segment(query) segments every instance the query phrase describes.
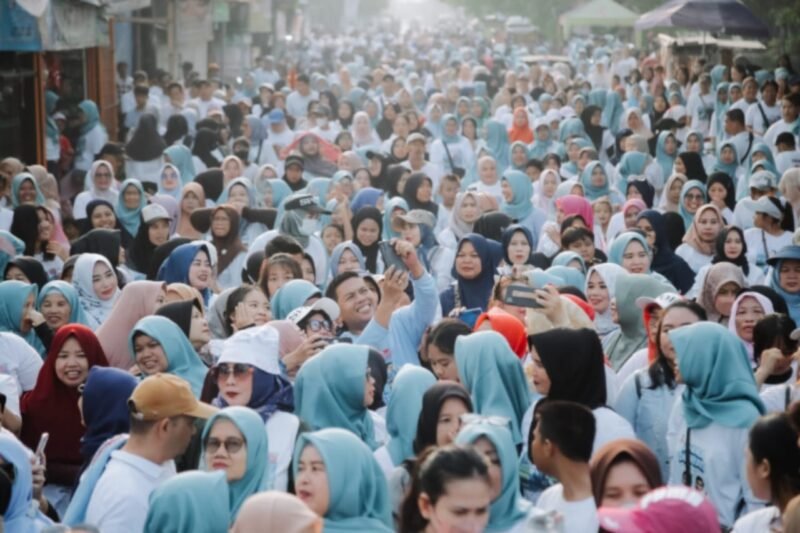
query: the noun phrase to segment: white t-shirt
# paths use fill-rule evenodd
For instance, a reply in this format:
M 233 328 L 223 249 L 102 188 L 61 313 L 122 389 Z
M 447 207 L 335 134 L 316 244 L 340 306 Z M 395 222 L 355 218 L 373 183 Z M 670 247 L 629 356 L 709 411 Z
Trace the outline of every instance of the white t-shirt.
M 772 531 L 781 531 L 781 514 L 776 506 L 770 506 L 747 514 L 738 519 L 734 525 L 731 533 L 764 533 Z
M 42 359 L 37 352 L 20 337 L 10 332 L 0 332 L 0 374 L 7 374 L 15 379 L 21 392 L 31 391 L 35 386 L 38 374 L 43 364 Z
M 781 152 L 777 153 L 774 158 L 776 167 L 781 176 L 788 170 L 791 168 L 800 167 L 800 150 L 796 150 Z
M 764 135 L 771 125 L 781 119 L 781 106 L 779 102 L 772 106 L 768 106 L 765 102 L 761 101 L 749 105 L 745 113 L 745 124 L 752 128 L 754 134 L 760 136 Z M 764 120 L 764 115 L 766 115 L 767 123 Z M 763 109 L 763 116 L 761 111 Z
M 648 366 L 648 348 L 642 348 L 634 353 L 622 366 L 617 372 L 617 379 L 619 383 L 624 383 L 630 375 L 634 374 L 635 372 Z
M 713 259 L 713 255 L 707 255 L 700 252 L 688 244 L 682 243 L 675 251 L 676 254 L 685 260 L 692 270 L 696 273 L 703 267 L 711 264 L 711 260 Z
M 770 127 L 764 135 L 764 141 L 773 151 L 773 155 L 777 150 L 775 143 L 779 134 L 786 132 L 792 132 L 793 124 L 786 123 L 783 119 L 780 119 Z M 798 146 L 797 141 L 797 136 L 795 135 L 796 146 Z
M 275 411 L 267 421 L 265 428 L 267 433 L 269 445 L 269 459 L 273 475 L 272 489 L 285 492 L 288 486 L 289 472 L 289 467 L 293 456 L 294 448 L 300 424 L 299 418 L 292 414 L 282 411 Z
M 599 522 L 595 500 L 591 497 L 575 502 L 569 502 L 564 499 L 563 492 L 563 486 L 559 483 L 548 488 L 541 495 L 537 503 L 537 507 L 546 511 L 555 510 L 563 516 L 563 533 L 581 533 L 594 532 L 599 529 Z
M 444 174 L 443 168 L 439 165 L 430 161 L 426 161 L 422 168 L 415 171 L 411 166 L 408 160 L 400 163 L 403 167 L 407 168 L 413 172 L 420 172 L 426 175 L 432 180 L 434 194 L 438 189 L 440 184 L 441 178 Z
M 745 230 L 744 235 L 747 248 L 747 253 L 748 261 L 752 264 L 759 264 L 764 265 L 769 258 L 773 256 L 784 247 L 792 245 L 793 233 L 786 231 L 777 236 L 769 234 L 758 228 L 753 227 Z
M 612 441 L 619 439 L 636 439 L 635 433 L 630 423 L 624 418 L 608 407 L 600 407 L 593 410 L 596 423 L 596 432 L 593 444 L 593 454 L 603 446 Z
M 137 533 L 143 531 L 148 510 L 150 494 L 162 483 L 175 475 L 175 465 L 171 460 L 159 465 L 123 450 L 112 451 L 111 457 L 102 475 L 97 483 L 87 506 L 85 522 L 95 526 L 104 533 Z
M 790 404 L 800 400 L 800 387 L 794 384 L 784 384 L 782 385 L 772 386 L 764 388 L 760 393 L 761 399 L 765 406 L 767 413 L 778 413 L 785 412 Z M 788 393 L 788 403 L 787 400 L 787 391 Z

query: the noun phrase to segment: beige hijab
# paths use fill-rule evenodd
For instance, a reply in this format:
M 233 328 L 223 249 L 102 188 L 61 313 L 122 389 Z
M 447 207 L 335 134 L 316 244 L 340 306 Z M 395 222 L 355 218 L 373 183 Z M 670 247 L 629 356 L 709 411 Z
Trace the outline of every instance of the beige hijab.
M 269 491 L 252 495 L 244 502 L 229 533 L 262 533 L 269 524 L 280 524 L 281 533 L 321 533 L 323 526 L 323 520 L 312 511 L 300 500 L 296 496 L 286 493 L 274 491 Z
M 178 219 L 176 233 L 180 237 L 192 239 L 202 239 L 204 235 L 192 226 L 189 216 L 184 216 L 182 209 L 183 200 L 187 193 L 192 192 L 199 200 L 199 209 L 205 208 L 206 199 L 204 191 L 201 185 L 195 182 L 191 182 L 184 185 L 181 194 L 181 198 L 178 207 Z
M 157 300 L 159 293 L 166 290 L 166 283 L 142 280 L 129 283 L 125 286 L 106 320 L 96 331 L 96 335 L 108 360 L 109 366 L 127 370 L 133 365 L 134 355 L 130 353 L 128 345 L 128 337 L 133 327 L 140 319 L 153 314 L 157 306 Z

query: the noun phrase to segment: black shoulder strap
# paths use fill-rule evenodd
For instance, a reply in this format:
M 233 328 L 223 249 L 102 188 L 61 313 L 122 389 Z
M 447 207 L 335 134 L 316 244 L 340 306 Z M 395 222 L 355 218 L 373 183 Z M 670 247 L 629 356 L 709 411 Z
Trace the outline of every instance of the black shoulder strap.
M 449 149 L 447 142 L 443 139 L 441 141 L 445 149 L 448 159 L 450 167 L 451 172 L 455 172 L 455 167 L 454 162 Z
M 637 398 L 641 398 L 641 388 L 640 375 L 638 372 L 634 374 L 635 383 Z
M 769 128 L 771 124 L 770 123 L 761 104 L 761 102 L 756 102 L 756 104 L 763 120 L 765 130 Z
M 688 426 L 686 431 L 685 454 L 685 461 L 684 482 L 687 486 L 692 487 L 691 466 L 690 434 L 691 430 Z
M 744 164 L 746 161 L 750 153 L 753 144 L 754 138 L 753 132 L 749 132 L 748 134 L 748 138 L 749 138 L 747 150 L 745 152 L 744 156 L 740 159 L 740 164 Z
M 789 407 L 791 402 L 792 388 L 791 384 L 787 384 L 785 387 L 785 410 L 788 410 Z

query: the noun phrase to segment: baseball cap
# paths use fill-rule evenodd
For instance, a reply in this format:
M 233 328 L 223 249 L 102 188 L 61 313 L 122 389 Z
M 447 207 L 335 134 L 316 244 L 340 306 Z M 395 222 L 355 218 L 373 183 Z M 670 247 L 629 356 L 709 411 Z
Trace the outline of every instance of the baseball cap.
M 669 486 L 656 489 L 645 495 L 636 508 L 615 508 L 601 507 L 598 512 L 601 530 L 617 533 L 671 533 L 677 531 L 690 531 L 694 533 L 717 533 L 720 529 L 716 510 L 709 500 L 700 492 L 684 486 Z
M 304 167 L 304 162 L 301 156 L 295 154 L 291 154 L 286 158 L 284 163 L 284 167 L 287 168 L 292 165 L 298 165 L 302 170 Z
M 413 142 L 422 142 L 424 145 L 427 142 L 423 134 L 416 132 L 409 134 L 406 140 L 406 143 L 409 144 Z
M 790 245 L 784 247 L 771 257 L 767 259 L 767 263 L 771 266 L 776 267 L 779 261 L 786 259 L 800 261 L 800 246 L 796 245 Z
M 274 124 L 281 123 L 285 120 L 285 115 L 283 110 L 278 108 L 273 110 L 269 112 L 268 117 L 270 124 Z
M 149 204 L 142 209 L 142 218 L 145 224 L 149 224 L 151 222 L 157 220 L 172 220 L 172 218 L 163 206 L 159 204 Z
M 432 228 L 436 225 L 436 219 L 431 212 L 421 209 L 413 209 L 404 214 L 399 214 L 392 217 L 392 227 L 397 231 L 402 228 L 405 224 L 416 224 L 414 225 L 424 224 Z
M 755 172 L 750 178 L 749 183 L 749 188 L 754 188 L 761 191 L 765 191 L 771 189 L 776 189 L 776 178 L 773 173 L 763 170 Z
M 330 211 L 325 210 L 319 205 L 314 197 L 310 194 L 301 193 L 289 197 L 284 205 L 284 209 L 288 211 L 296 209 L 301 209 L 313 211 L 323 214 L 330 214 Z
M 638 297 L 635 301 L 636 305 L 643 310 L 653 305 L 655 305 L 663 309 L 675 302 L 683 300 L 683 299 L 679 294 L 671 292 L 665 292 L 654 298 L 646 296 Z
M 138 420 L 147 421 L 153 421 L 181 415 L 205 419 L 209 418 L 219 411 L 216 407 L 200 402 L 196 399 L 188 382 L 181 378 L 172 374 L 159 373 L 148 377 L 137 385 L 128 401 L 129 410 L 132 416 Z
M 755 213 L 759 213 L 766 214 L 769 216 L 778 220 L 782 220 L 783 214 L 779 208 L 766 196 L 764 196 L 755 201 Z
M 341 313 L 338 305 L 334 300 L 324 297 L 319 299 L 310 306 L 306 306 L 295 309 L 287 315 L 287 319 L 297 325 L 314 312 L 323 312 L 329 317 L 331 321 L 336 321 Z

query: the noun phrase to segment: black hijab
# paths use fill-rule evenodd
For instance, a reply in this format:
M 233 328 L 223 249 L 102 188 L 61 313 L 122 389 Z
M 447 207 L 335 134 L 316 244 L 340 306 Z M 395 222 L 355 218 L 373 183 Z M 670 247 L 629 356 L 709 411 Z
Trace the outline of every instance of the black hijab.
M 343 100 L 341 103 L 345 104 L 350 110 L 350 115 L 348 118 L 344 119 L 339 116 L 338 109 L 338 105 L 336 109 L 337 119 L 343 131 L 347 130 L 351 127 L 353 120 L 355 112 L 355 107 L 353 103 L 347 100 Z
M 209 168 L 219 167 L 221 162 L 210 153 L 218 148 L 218 137 L 216 132 L 206 128 L 201 128 L 197 130 L 193 145 L 192 154 L 197 157 Z
M 689 180 L 696 180 L 705 184 L 708 178 L 703 164 L 702 157 L 699 153 L 693 152 L 680 152 L 677 157 L 681 159 L 686 169 L 685 175 L 687 176 Z
M 502 242 L 502 237 L 504 230 L 514 223 L 509 215 L 499 211 L 492 211 L 494 212 L 485 213 L 478 217 L 473 226 L 473 232 L 478 234 L 486 238 L 498 242 Z
M 158 316 L 166 317 L 180 327 L 188 339 L 190 335 L 192 317 L 192 309 L 200 304 L 196 298 L 191 300 L 179 301 L 166 304 L 158 308 L 154 314 Z
M 667 242 L 670 248 L 674 250 L 682 244 L 686 229 L 683 219 L 679 213 L 673 212 L 667 212 L 662 214 L 667 236 Z
M 409 207 L 409 210 L 418 209 L 426 210 L 436 216 L 438 215 L 438 205 L 430 199 L 428 202 L 422 202 L 417 199 L 417 193 L 426 180 L 433 188 L 433 181 L 426 175 L 422 173 L 412 173 L 406 182 L 402 196 L 406 201 Z
M 411 171 L 402 165 L 397 164 L 386 167 L 386 162 L 382 157 L 382 167 L 381 174 L 377 177 L 370 174 L 372 187 L 383 189 L 390 199 L 401 195 L 397 190 L 400 180 L 404 174 Z
M 603 349 L 596 331 L 585 328 L 578 329 L 557 328 L 529 336 L 529 343 L 537 352 L 547 373 L 551 384 L 547 399 L 576 402 L 592 410 L 606 405 L 607 397 Z
M 377 410 L 385 405 L 383 397 L 388 378 L 387 364 L 381 353 L 374 349 L 369 349 L 368 354 L 368 366 L 370 370 L 370 374 L 375 383 L 374 401 L 368 408 L 372 410 Z
M 646 219 L 653 228 L 655 235 L 655 249 L 651 265 L 651 269 L 667 278 L 678 290 L 682 294 L 687 293 L 694 284 L 695 274 L 683 258 L 675 254 L 669 242 L 665 216 L 655 210 L 649 209 L 638 214 L 637 220 Z
M 713 184 L 717 183 L 721 184 L 726 190 L 727 194 L 725 200 L 726 206 L 733 211 L 736 205 L 736 195 L 734 182 L 728 174 L 723 172 L 713 172 L 708 178 L 706 185 L 707 191 Z M 728 221 L 726 222 L 730 223 L 733 221 Z
M 28 279 L 30 283 L 38 286 L 40 291 L 49 280 L 48 276 L 42 264 L 33 257 L 19 256 L 9 261 L 4 274 L 4 278 L 10 267 L 14 266 L 20 269 Z
M 159 269 L 162 264 L 168 257 L 174 249 L 183 244 L 192 242 L 192 240 L 187 238 L 174 238 L 155 248 L 146 273 L 148 280 L 155 281 L 157 278 L 157 274 Z
M 749 262 L 747 258 L 747 246 L 743 231 L 739 228 L 735 226 L 730 226 L 722 229 L 718 235 L 715 244 L 715 252 L 712 260 L 712 264 L 723 262 L 728 262 L 740 266 L 746 278 L 749 274 Z M 737 258 L 730 258 L 726 256 L 724 249 L 725 242 L 728 235 L 732 232 L 737 232 L 740 238 L 742 245 L 742 250 L 740 254 Z M 727 177 L 724 173 L 723 175 Z
M 94 229 L 91 221 L 94 210 L 101 206 L 105 206 L 109 208 L 114 215 L 115 221 L 115 228 L 120 230 L 120 223 L 112 204 L 106 200 L 102 199 L 94 199 L 87 204 L 86 211 L 87 214 L 86 218 L 81 221 L 82 228 L 82 235 Z
M 87 233 L 71 243 L 71 253 L 75 255 L 85 253 L 95 253 L 104 256 L 111 264 L 116 269 L 118 265 L 121 246 L 121 236 L 119 230 L 97 229 L 93 229 Z
M 139 226 L 137 233 L 127 251 L 127 260 L 128 264 L 133 270 L 143 273 L 146 271 L 156 247 L 150 240 L 149 235 L 149 225 L 142 221 Z
M 598 112 L 602 114 L 602 110 L 599 106 L 590 105 L 585 108 L 581 114 L 581 122 L 582 120 L 586 132 L 598 152 L 602 149 L 604 128 L 599 125 L 593 125 L 591 121 L 593 115 Z
M 214 202 L 220 197 L 224 188 L 224 174 L 222 170 L 218 168 L 212 168 L 197 174 L 194 181 L 201 185 L 203 189 L 206 198 Z
M 655 191 L 654 187 L 646 180 L 642 179 L 630 179 L 628 182 L 628 190 L 632 187 L 637 189 L 648 209 L 653 207 Z
M 364 206 L 355 213 L 351 221 L 353 232 L 353 242 L 361 251 L 365 259 L 365 266 L 366 270 L 372 273 L 377 273 L 377 262 L 379 250 L 379 243 L 381 239 L 382 231 L 382 216 L 380 210 L 372 206 Z M 361 243 L 358 239 L 358 227 L 364 220 L 372 220 L 376 222 L 378 226 L 378 239 L 372 244 L 368 246 Z
M 436 437 L 438 421 L 441 409 L 447 399 L 456 398 L 463 402 L 469 412 L 474 411 L 470 395 L 462 384 L 452 381 L 440 381 L 429 388 L 422 397 L 422 406 L 418 420 L 416 436 L 414 440 L 414 453 L 418 454 L 430 446 L 436 446 L 437 442 Z
M 400 105 L 389 103 L 383 108 L 382 117 L 376 126 L 376 131 L 381 140 L 384 141 L 390 138 L 393 132 L 393 122 L 385 117 L 386 110 L 391 106 L 395 111 L 396 115 L 400 113 Z
M 166 131 L 163 137 L 166 145 L 171 146 L 184 137 L 189 133 L 187 120 L 182 114 L 176 114 L 168 117 L 166 124 Z
M 610 163 L 615 166 L 619 163 L 625 152 L 622 148 L 622 144 L 626 138 L 634 134 L 634 133 L 630 128 L 625 128 L 618 131 L 615 136 L 615 143 L 614 147 L 613 154 L 609 154 L 610 156 Z
M 231 132 L 231 138 L 236 138 L 241 136 L 241 129 L 244 117 L 240 107 L 236 104 L 228 104 L 223 107 L 223 111 L 227 118 L 229 127 Z
M 32 256 L 36 254 L 36 247 L 39 237 L 39 230 L 38 228 L 39 222 L 36 205 L 25 205 L 15 206 L 10 231 L 11 233 L 22 240 L 25 244 L 25 255 Z
M 126 156 L 135 161 L 149 161 L 160 158 L 167 146 L 164 140 L 158 133 L 158 121 L 156 117 L 149 113 L 144 113 L 140 118 L 132 137 L 125 147 Z

